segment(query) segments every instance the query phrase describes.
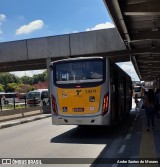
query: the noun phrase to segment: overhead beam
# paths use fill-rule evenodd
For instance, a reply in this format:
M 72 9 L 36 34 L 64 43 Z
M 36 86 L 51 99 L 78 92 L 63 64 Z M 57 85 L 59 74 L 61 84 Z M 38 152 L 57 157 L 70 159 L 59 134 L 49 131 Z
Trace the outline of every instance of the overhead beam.
M 125 15 L 120 11 L 122 11 L 120 7 L 119 2 L 118 0 L 103 0 L 105 5 L 111 16 L 121 36 L 121 37 L 129 50 L 131 50 L 130 41 L 131 43 L 130 36 L 128 29 L 127 29 L 125 21 L 123 16 Z M 140 73 L 138 67 L 136 59 L 133 55 L 131 58 L 134 65 L 136 71 L 140 79 L 141 79 Z
M 160 33 L 160 31 L 155 31 L 157 32 L 145 32 L 141 33 L 143 32 L 139 33 L 135 33 L 131 35 L 131 42 L 143 40 L 148 40 L 159 39 Z
M 119 3 L 117 0 L 104 0 L 104 3 L 107 9 L 111 16 L 113 21 L 117 28 L 123 40 L 127 42 L 130 42 L 130 38 L 127 27 L 126 26 L 123 16 L 123 15 L 120 8 Z
M 142 68 L 146 70 L 150 68 L 150 67 L 146 66 L 148 65 L 144 66 L 146 65 L 139 65 L 140 69 L 141 72 Z M 151 67 L 151 68 L 151 69 L 155 69 L 160 70 L 160 67 Z
M 120 50 L 122 51 L 118 51 L 110 52 L 106 53 L 106 56 L 110 58 L 115 57 L 116 54 L 116 57 L 127 56 L 131 55 L 130 54 L 129 50 Z
M 146 75 L 157 76 L 159 74 L 156 72 L 151 72 L 145 73 L 141 72 L 142 75 Z
M 160 60 L 149 60 L 151 59 L 139 60 L 140 59 L 136 60 L 139 62 L 148 63 L 160 63 Z
M 132 55 L 141 54 L 155 54 L 160 53 L 160 47 L 155 47 L 157 48 L 142 48 L 136 49 L 132 49 L 131 52 Z
M 158 0 L 152 0 L 154 1 L 150 1 L 143 3 L 134 4 L 126 5 L 125 8 L 124 15 L 129 16 L 147 16 L 145 15 L 155 16 L 160 15 L 160 1 Z
M 152 73 L 150 74 L 156 73 L 157 75 L 158 71 L 152 71 L 154 70 L 150 71 L 141 71 L 141 74 L 146 73 Z
M 137 72 L 137 73 L 139 77 L 141 81 L 142 79 L 139 69 L 136 58 L 134 57 L 136 56 L 131 56 L 131 60 L 136 72 Z
M 156 76 L 160 74 L 157 73 L 147 73 L 148 76 Z M 146 75 L 146 73 L 142 73 L 142 75 Z
M 109 28 L 111 29 L 106 29 L 86 32 L 76 33 L 56 36 L 52 36 L 40 38 L 22 40 L 20 41 L 16 41 L 0 43 L 0 63 L 11 62 L 24 61 L 29 60 L 40 59 L 55 58 L 66 57 L 67 58 L 71 56 L 84 56 L 88 55 L 104 53 L 111 52 L 119 50 L 126 50 L 126 47 L 119 34 L 116 28 Z M 115 42 L 110 42 L 113 41 Z
M 151 0 L 127 0 L 127 2 L 125 3 L 130 4 L 138 4 L 136 3 L 140 4 L 138 3 L 144 3 L 149 1 L 153 1 Z
M 0 72 L 4 72 L 17 71 L 32 70 L 46 69 L 45 59 L 40 59 L 38 60 L 34 60 L 22 61 L 12 62 L 0 63 Z

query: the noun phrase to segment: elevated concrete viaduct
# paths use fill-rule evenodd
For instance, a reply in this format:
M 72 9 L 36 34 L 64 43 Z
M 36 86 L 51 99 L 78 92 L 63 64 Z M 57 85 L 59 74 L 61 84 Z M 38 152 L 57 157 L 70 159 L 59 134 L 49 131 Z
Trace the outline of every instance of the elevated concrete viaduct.
M 20 71 L 25 70 L 31 70 L 46 69 L 50 62 L 54 60 L 63 58 L 81 56 L 109 56 L 112 60 L 116 62 L 129 61 L 130 59 L 129 51 L 127 50 L 125 45 L 118 32 L 116 28 L 111 28 L 113 29 L 108 29 L 85 32 L 70 34 L 56 36 L 52 36 L 33 39 L 29 39 L 17 41 L 8 42 L 0 43 L 0 72 Z

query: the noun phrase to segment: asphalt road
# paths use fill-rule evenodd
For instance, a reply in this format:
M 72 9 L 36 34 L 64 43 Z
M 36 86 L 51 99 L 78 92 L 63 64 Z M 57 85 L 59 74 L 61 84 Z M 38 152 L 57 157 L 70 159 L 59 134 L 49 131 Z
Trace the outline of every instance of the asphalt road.
M 78 159 L 76 166 L 92 166 L 90 165 L 94 162 L 98 163 L 101 162 L 95 158 L 109 158 L 124 157 L 119 153 L 123 153 L 124 149 L 123 147 L 124 143 L 124 139 L 127 138 L 127 134 L 129 137 L 129 131 L 136 116 L 137 112 L 133 111 L 130 115 L 127 121 L 126 121 L 120 126 L 110 128 L 104 127 L 86 127 L 80 128 L 76 126 L 67 126 L 63 125 L 59 126 L 52 125 L 51 118 L 47 118 L 25 124 L 19 125 L 4 129 L 0 129 L 0 157 L 3 158 L 50 158 L 70 158 L 71 161 L 74 158 L 91 158 L 90 164 L 83 164 L 83 159 Z M 62 164 L 42 165 L 45 166 L 74 166 L 76 165 L 70 164 L 63 164 L 63 160 L 64 159 L 60 159 Z M 138 155 L 138 150 L 134 150 L 134 155 Z M 99 165 L 92 165 L 93 166 L 101 166 Z M 126 156 L 129 156 L 127 152 Z M 15 164 L 10 166 L 16 166 Z

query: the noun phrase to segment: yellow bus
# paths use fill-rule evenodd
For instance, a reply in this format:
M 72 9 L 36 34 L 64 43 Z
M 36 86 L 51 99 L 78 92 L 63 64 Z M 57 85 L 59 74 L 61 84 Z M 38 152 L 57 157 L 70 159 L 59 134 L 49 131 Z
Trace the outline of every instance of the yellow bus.
M 131 108 L 132 102 L 132 84 L 131 77 L 127 74 L 119 67 L 115 64 L 111 63 L 108 58 L 98 57 L 79 57 L 77 58 L 71 58 L 60 60 L 55 61 L 51 63 L 50 67 L 51 71 L 51 79 L 50 86 L 51 100 L 52 120 L 53 125 L 111 125 L 117 124 L 123 121 L 127 116 Z

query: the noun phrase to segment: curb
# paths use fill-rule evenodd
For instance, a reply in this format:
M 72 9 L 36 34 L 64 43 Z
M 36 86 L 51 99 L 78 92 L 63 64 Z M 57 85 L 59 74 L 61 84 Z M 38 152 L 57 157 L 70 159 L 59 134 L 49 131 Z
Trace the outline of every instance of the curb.
M 0 129 L 2 129 L 14 126 L 27 123 L 30 122 L 36 121 L 39 120 L 46 118 L 52 117 L 50 116 L 52 115 L 48 115 L 46 116 L 42 116 L 33 118 L 29 118 L 25 120 L 19 121 L 14 121 L 11 123 L 7 123 L 5 124 L 4 122 L 4 125 L 0 125 Z

